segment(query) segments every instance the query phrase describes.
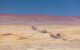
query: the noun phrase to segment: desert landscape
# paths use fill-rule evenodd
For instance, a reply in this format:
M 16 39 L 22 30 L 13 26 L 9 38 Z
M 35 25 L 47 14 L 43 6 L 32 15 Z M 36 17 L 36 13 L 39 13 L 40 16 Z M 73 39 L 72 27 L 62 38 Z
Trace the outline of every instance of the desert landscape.
M 76 16 L 78 17 L 72 17 L 58 16 L 60 17 L 55 16 L 51 17 L 53 16 L 39 15 L 11 15 L 3 14 L 1 15 L 0 16 L 0 50 L 80 50 L 80 17 Z

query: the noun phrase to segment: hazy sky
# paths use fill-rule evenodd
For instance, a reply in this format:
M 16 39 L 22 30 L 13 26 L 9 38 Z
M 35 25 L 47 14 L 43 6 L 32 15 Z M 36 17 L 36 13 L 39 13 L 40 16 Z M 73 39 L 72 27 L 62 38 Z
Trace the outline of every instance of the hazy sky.
M 49 15 L 62 16 L 80 16 L 80 0 L 0 0 L 0 14 L 42 14 Z

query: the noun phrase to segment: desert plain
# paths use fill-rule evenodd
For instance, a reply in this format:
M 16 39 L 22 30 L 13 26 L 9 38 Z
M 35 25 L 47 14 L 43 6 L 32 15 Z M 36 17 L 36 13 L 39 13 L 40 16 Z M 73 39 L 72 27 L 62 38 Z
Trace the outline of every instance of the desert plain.
M 32 25 L 0 25 L 0 50 L 79 50 L 80 48 L 80 26 L 78 25 L 35 25 L 35 26 L 37 30 L 33 30 Z M 56 38 L 51 36 L 50 34 L 52 34 L 53 35 L 57 33 L 59 33 L 61 36 L 61 38 Z M 45 30 L 48 32 L 45 33 L 40 31 Z M 63 40 L 64 39 L 66 40 Z
M 55 18 L 50 17 L 52 18 L 46 17 L 44 18 L 39 16 L 39 18 L 35 17 L 34 16 L 36 15 L 32 15 L 30 18 L 19 18 L 19 16 L 13 16 L 12 18 L 12 15 L 1 15 L 0 20 L 1 18 L 0 23 L 0 50 L 80 50 L 80 31 L 79 18 L 75 17 L 77 18 L 73 17 L 75 18 L 71 17 L 61 18 L 62 17 L 57 18 L 53 17 Z M 33 24 L 25 24 L 27 22 L 31 23 L 30 22 Z M 36 22 L 38 23 L 39 21 L 39 24 L 34 24 Z M 48 20 L 43 20 L 46 19 Z M 22 17 L 24 17 L 23 15 Z M 51 21 L 51 25 L 50 23 Z M 55 25 L 54 23 L 55 21 Z M 32 17 L 33 16 L 33 19 Z M 55 19 L 57 20 L 54 20 Z M 46 21 L 48 22 L 45 22 Z

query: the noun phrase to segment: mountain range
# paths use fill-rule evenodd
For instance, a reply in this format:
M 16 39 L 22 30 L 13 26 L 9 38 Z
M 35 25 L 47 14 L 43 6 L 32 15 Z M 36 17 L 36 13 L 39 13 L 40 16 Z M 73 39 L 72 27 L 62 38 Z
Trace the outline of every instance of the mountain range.
M 59 24 L 57 25 L 62 24 L 70 24 L 68 25 L 72 24 L 76 25 L 74 24 L 80 24 L 80 16 L 51 16 L 38 14 L 34 14 L 30 15 L 31 14 L 26 15 L 22 14 L 18 15 L 20 14 L 0 14 L 0 24 Z

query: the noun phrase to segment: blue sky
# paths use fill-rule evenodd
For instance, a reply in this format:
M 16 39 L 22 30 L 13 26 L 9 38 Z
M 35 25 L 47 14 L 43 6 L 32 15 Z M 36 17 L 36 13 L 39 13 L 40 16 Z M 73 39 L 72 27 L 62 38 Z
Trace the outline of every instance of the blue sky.
M 39 14 L 50 15 L 53 16 L 51 15 L 56 16 L 80 16 L 80 0 L 0 0 L 0 14 Z

